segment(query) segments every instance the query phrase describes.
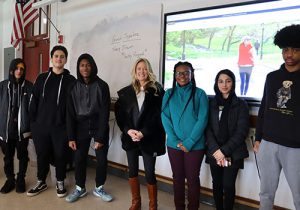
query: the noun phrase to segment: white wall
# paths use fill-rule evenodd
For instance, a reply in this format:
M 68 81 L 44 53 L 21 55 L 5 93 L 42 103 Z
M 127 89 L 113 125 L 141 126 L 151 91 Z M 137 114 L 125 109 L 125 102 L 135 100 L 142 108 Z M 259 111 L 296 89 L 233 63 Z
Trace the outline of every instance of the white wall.
M 65 41 L 64 45 L 69 49 L 72 48 L 70 40 L 71 34 L 71 27 L 70 23 L 75 21 L 88 10 L 94 12 L 95 18 L 99 17 L 102 11 L 109 10 L 116 7 L 120 8 L 133 4 L 140 4 L 148 0 L 84 0 L 70 0 L 64 3 L 59 2 L 52 5 L 52 14 L 51 18 L 53 22 L 65 37 Z M 250 158 L 245 161 L 245 169 L 240 172 L 237 181 L 237 195 L 250 199 L 259 200 L 259 180 L 257 174 L 252 147 L 249 140 L 247 142 L 250 153 Z M 177 0 L 152 0 L 163 4 L 163 11 L 166 13 L 197 8 L 228 4 L 242 2 L 246 2 L 247 0 Z M 3 48 L 10 46 L 10 38 L 13 14 L 13 8 L 14 0 L 4 0 L 4 2 L 0 4 L 0 35 L 2 40 L 0 44 L 1 49 L 0 56 L 0 78 L 3 78 Z M 127 164 L 125 153 L 121 148 L 121 143 L 119 139 L 120 131 L 115 123 L 113 114 L 112 113 L 110 125 L 112 129 L 114 127 L 114 133 L 111 132 L 111 144 L 108 156 L 109 160 L 123 164 Z M 279 186 L 276 197 L 275 204 L 286 208 L 293 209 L 292 198 L 288 185 L 286 182 L 285 178 L 281 177 Z M 167 155 L 159 157 L 157 161 L 156 172 L 161 175 L 171 177 L 172 175 Z M 211 178 L 209 169 L 205 163 L 203 163 L 201 171 L 201 184 L 205 187 L 211 188 Z M 51 35 L 50 48 L 57 44 L 57 34 L 52 26 L 50 37 Z M 71 70 L 72 75 L 76 75 L 73 69 Z M 97 11 L 90 9 L 95 7 Z M 67 67 L 69 67 L 71 63 L 67 63 Z M 139 165 L 143 168 L 142 164 Z
M 2 11 L 1 10 L 3 10 L 3 6 L 3 2 L 0 1 L 0 8 L 2 8 L 0 11 L 0 38 L 1 36 L 2 40 L 0 40 L 0 82 L 4 77 L 4 71 L 3 69 L 4 65 L 3 56 L 4 58 L 3 53 L 4 49 L 3 44 L 3 31 L 4 25 L 2 24 L 3 22 L 4 15 Z

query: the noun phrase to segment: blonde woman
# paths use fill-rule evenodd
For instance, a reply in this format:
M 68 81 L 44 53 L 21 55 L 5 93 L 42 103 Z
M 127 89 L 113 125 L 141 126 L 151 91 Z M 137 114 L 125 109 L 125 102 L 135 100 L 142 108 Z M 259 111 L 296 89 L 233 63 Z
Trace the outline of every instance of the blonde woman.
M 148 60 L 144 58 L 139 58 L 135 63 L 132 70 L 132 83 L 118 91 L 119 98 L 116 103 L 115 108 L 116 119 L 122 133 L 121 142 L 122 140 L 122 148 L 126 151 L 129 170 L 129 183 L 131 188 L 132 198 L 132 204 L 129 210 L 137 210 L 141 209 L 141 204 L 140 187 L 138 178 L 139 164 L 139 156 L 143 157 L 147 185 L 149 198 L 149 209 L 153 210 L 157 210 L 157 190 L 155 172 L 155 167 L 156 157 L 165 153 L 165 133 L 160 118 L 162 99 L 164 92 L 161 86 L 157 83 L 150 64 Z

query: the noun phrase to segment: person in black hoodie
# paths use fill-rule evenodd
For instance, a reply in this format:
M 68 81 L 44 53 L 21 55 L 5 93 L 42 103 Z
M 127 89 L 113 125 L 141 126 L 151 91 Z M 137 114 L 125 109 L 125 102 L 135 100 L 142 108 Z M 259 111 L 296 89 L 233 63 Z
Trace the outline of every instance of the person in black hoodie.
M 46 178 L 49 171 L 50 162 L 55 166 L 57 183 L 56 186 L 58 198 L 66 195 L 66 190 L 64 186 L 64 180 L 66 176 L 66 158 L 67 144 L 66 121 L 66 103 L 69 93 L 71 85 L 75 82 L 75 78 L 70 73 L 64 66 L 66 64 L 68 53 L 65 47 L 57 45 L 51 51 L 51 60 L 53 67 L 50 68 L 48 72 L 39 75 L 34 85 L 30 103 L 30 116 L 33 139 L 37 155 L 37 176 L 38 180 L 36 185 L 26 193 L 29 196 L 34 196 L 47 189 Z
M 98 70 L 97 66 L 92 56 L 88 54 L 83 54 L 78 58 L 77 65 L 77 80 L 71 91 L 67 104 L 67 130 L 70 148 L 75 151 L 75 174 L 76 186 L 74 191 L 66 197 L 66 202 L 73 202 L 86 195 L 87 193 L 85 186 L 86 176 L 86 166 L 91 140 L 94 140 L 94 147 L 97 161 L 96 174 L 96 186 L 93 192 L 95 196 L 99 197 L 108 202 L 112 200 L 112 196 L 105 191 L 103 185 L 105 184 L 107 173 L 107 161 L 109 133 L 109 118 L 110 96 L 108 84 L 97 76 Z
M 143 157 L 149 200 L 149 210 L 157 210 L 157 189 L 155 173 L 155 169 L 156 157 L 165 154 L 165 132 L 161 120 L 161 108 L 164 91 L 159 83 L 156 81 L 155 76 L 148 60 L 144 58 L 140 58 L 136 60 L 131 72 L 132 83 L 118 91 L 119 98 L 115 105 L 115 112 L 117 123 L 122 133 L 121 139 L 122 143 L 122 147 L 126 152 L 129 170 L 129 183 L 131 188 L 132 198 L 132 202 L 130 210 L 137 210 L 141 209 L 141 205 L 140 186 L 138 177 L 139 165 L 139 156 Z
M 206 133 L 207 153 L 207 161 L 210 165 L 213 187 L 213 195 L 217 210 L 232 210 L 234 205 L 235 193 L 235 184 L 238 172 L 240 168 L 243 168 L 244 158 L 249 156 L 245 141 L 249 131 L 249 111 L 246 102 L 236 96 L 235 91 L 235 77 L 232 71 L 225 69 L 216 74 L 214 89 L 216 94 L 215 97 L 210 100 L 210 108 L 208 124 Z
M 4 156 L 4 169 L 7 179 L 4 185 L 1 189 L 1 193 L 8 193 L 16 187 L 16 192 L 21 193 L 25 192 L 25 177 L 29 158 L 27 149 L 29 136 L 31 135 L 30 128 L 29 113 L 28 109 L 29 105 L 30 95 L 32 90 L 33 84 L 25 79 L 26 71 L 26 66 L 23 60 L 18 58 L 11 61 L 9 69 L 9 79 L 5 80 L 0 83 L 0 139 Z M 17 179 L 15 181 L 14 166 L 14 160 L 15 150 L 17 150 L 17 157 L 19 161 L 19 171 L 17 175 Z
M 258 114 L 256 129 L 256 138 L 254 150 L 257 154 L 259 170 L 260 170 L 260 210 L 266 210 L 273 209 L 273 205 L 281 171 L 283 171 L 292 193 L 295 209 L 300 210 L 300 166 L 299 162 L 300 158 L 300 97 L 299 93 L 300 87 L 300 24 L 287 26 L 277 32 L 274 38 L 274 44 L 278 46 L 282 51 L 282 55 L 284 62 L 281 66 L 280 69 L 269 73 L 266 78 L 264 92 Z

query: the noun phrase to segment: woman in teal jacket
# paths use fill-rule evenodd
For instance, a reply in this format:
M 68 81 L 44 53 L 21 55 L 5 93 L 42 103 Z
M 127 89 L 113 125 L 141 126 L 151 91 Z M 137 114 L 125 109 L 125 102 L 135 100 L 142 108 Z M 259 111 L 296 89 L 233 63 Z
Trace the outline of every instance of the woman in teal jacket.
M 174 199 L 176 210 L 185 210 L 185 179 L 187 179 L 188 189 L 188 204 L 187 206 L 189 210 L 197 210 L 199 207 L 200 185 L 200 181 L 199 177 L 201 164 L 203 159 L 205 146 L 205 137 L 204 132 L 207 124 L 208 112 L 208 99 L 206 93 L 201 89 L 196 87 L 194 76 L 194 69 L 189 62 L 179 62 L 174 66 L 173 87 L 167 91 L 163 98 L 162 113 L 162 120 L 164 128 L 167 134 L 167 145 L 168 153 L 173 175 Z

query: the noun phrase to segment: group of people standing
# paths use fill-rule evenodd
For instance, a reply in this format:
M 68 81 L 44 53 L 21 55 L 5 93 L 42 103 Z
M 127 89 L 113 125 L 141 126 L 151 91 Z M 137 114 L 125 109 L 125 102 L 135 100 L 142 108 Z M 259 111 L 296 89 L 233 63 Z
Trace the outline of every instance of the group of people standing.
M 244 168 L 244 159 L 249 156 L 245 141 L 249 128 L 249 112 L 246 102 L 236 96 L 235 89 L 236 82 L 234 73 L 227 69 L 219 71 L 215 78 L 215 96 L 209 100 L 205 92 L 196 86 L 193 65 L 188 62 L 179 62 L 174 66 L 172 87 L 165 92 L 156 79 L 149 61 L 141 57 L 134 63 L 131 73 L 131 84 L 118 91 L 119 98 L 115 104 L 115 114 L 117 123 L 122 133 L 121 137 L 122 147 L 126 152 L 129 171 L 129 181 L 132 197 L 130 210 L 141 210 L 141 197 L 138 173 L 139 169 L 139 155 L 143 158 L 149 201 L 149 210 L 157 210 L 157 182 L 155 174 L 156 157 L 165 154 L 167 149 L 173 176 L 174 202 L 176 210 L 194 210 L 199 209 L 200 185 L 199 176 L 202 161 L 206 153 L 206 161 L 210 166 L 213 185 L 213 195 L 217 210 L 233 210 L 235 194 L 235 183 L 239 169 Z M 50 164 L 55 165 L 57 182 L 56 187 L 58 197 L 64 197 L 67 193 L 64 184 L 66 173 L 66 163 L 65 156 L 68 145 L 74 152 L 76 189 L 66 197 L 66 201 L 73 202 L 86 195 L 86 162 L 91 141 L 93 140 L 97 162 L 94 195 L 109 203 L 113 198 L 103 187 L 106 180 L 109 131 L 108 121 L 109 117 L 110 97 L 108 84 L 97 76 L 98 70 L 96 63 L 91 55 L 82 53 L 77 62 L 77 81 L 64 67 L 67 61 L 68 51 L 62 46 L 55 46 L 51 52 L 52 67 L 45 73 L 39 75 L 34 85 L 25 80 L 26 67 L 23 60 L 17 58 L 11 62 L 9 79 L 0 83 L 0 110 L 1 118 L 0 137 L 3 143 L 4 161 L 4 170 L 8 180 L 1 189 L 1 193 L 8 193 L 16 187 L 16 192 L 25 192 L 25 178 L 28 160 L 27 146 L 31 131 L 37 155 L 37 184 L 27 192 L 27 196 L 34 196 L 47 189 L 46 179 Z M 279 70 L 270 73 L 267 78 L 263 98 L 258 117 L 255 150 L 258 154 L 258 161 L 261 174 L 261 210 L 272 210 L 280 172 L 283 169 L 292 191 L 296 209 L 300 209 L 299 193 L 300 187 L 300 180 L 298 163 L 300 143 L 297 129 L 300 125 L 299 116 L 300 101 L 296 97 L 296 89 L 300 83 L 300 25 L 291 25 L 277 32 L 274 43 L 281 48 L 285 62 Z M 275 107 L 283 94 L 278 93 L 284 81 L 288 80 L 291 96 L 285 103 L 284 107 Z M 13 162 L 15 148 L 19 162 L 19 172 L 15 180 Z M 186 206 L 185 185 L 187 181 L 187 204 Z

